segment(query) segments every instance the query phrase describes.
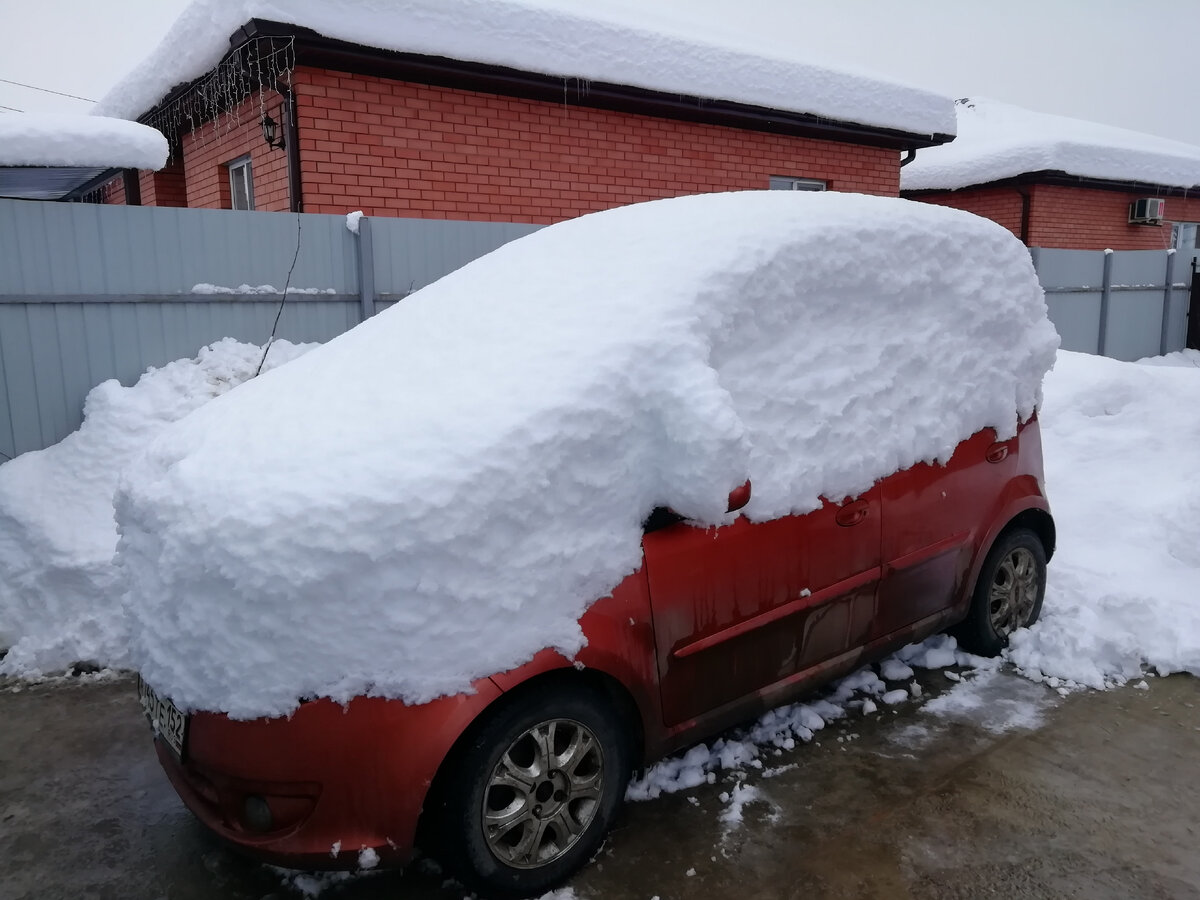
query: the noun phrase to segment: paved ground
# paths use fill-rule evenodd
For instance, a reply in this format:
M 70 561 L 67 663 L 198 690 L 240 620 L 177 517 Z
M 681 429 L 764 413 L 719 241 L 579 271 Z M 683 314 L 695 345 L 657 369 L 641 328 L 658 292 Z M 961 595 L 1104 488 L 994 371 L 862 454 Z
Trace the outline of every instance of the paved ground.
M 722 826 L 726 782 L 628 807 L 602 855 L 572 883 L 581 900 L 695 896 L 753 898 L 1087 898 L 1200 898 L 1200 680 L 1181 676 L 1149 680 L 1150 689 L 1080 694 L 1065 698 L 1011 676 L 995 680 L 982 710 L 1040 711 L 1041 727 L 992 734 L 976 720 L 942 719 L 915 707 L 827 729 L 816 742 L 769 760 L 784 772 L 751 778 L 762 799 L 746 806 L 741 827 Z M 280 900 L 301 896 L 279 873 L 235 857 L 208 836 L 181 806 L 158 768 L 129 679 L 92 684 L 0 685 L 0 900 L 202 900 Z M 431 871 L 380 874 L 327 888 L 322 900 L 394 897 L 449 898 L 461 896 Z M 925 679 L 933 691 L 950 685 L 939 673 Z

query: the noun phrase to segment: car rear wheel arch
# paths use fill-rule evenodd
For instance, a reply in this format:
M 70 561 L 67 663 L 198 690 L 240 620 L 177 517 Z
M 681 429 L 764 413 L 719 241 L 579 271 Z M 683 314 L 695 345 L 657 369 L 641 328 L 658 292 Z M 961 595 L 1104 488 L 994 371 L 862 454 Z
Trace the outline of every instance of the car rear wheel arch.
M 1054 554 L 1056 543 L 1056 527 L 1052 516 L 1044 510 L 1036 508 L 1030 508 L 1018 514 L 1008 522 L 996 537 L 997 542 L 1009 533 L 1017 529 L 1026 529 L 1035 533 L 1040 540 L 1048 563 Z

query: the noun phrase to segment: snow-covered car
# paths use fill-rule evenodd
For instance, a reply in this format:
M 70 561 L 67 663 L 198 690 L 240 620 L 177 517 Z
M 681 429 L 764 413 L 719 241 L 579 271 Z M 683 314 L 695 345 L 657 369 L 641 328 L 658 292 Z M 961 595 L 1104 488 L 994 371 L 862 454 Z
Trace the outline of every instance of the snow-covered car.
M 162 765 L 185 802 L 216 834 L 264 858 L 290 866 L 346 868 L 405 860 L 419 842 L 468 884 L 491 895 L 536 895 L 560 882 L 595 854 L 620 804 L 632 770 L 924 636 L 953 626 L 968 649 L 993 655 L 1038 615 L 1055 534 L 1043 488 L 1037 408 L 1058 341 L 1026 251 L 1003 227 L 952 209 L 860 195 L 758 192 L 688 197 L 616 209 L 551 226 L 479 259 L 328 344 L 233 390 L 169 427 L 126 473 L 116 501 L 133 655 Z

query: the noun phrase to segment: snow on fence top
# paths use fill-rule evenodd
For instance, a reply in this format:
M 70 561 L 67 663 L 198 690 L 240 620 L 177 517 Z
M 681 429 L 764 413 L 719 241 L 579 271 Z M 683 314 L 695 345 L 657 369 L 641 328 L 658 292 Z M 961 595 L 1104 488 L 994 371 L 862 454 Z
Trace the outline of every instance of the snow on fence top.
M 168 154 L 167 139 L 154 128 L 124 119 L 74 114 L 17 113 L 0 116 L 0 166 L 51 166 L 160 169 L 165 165 Z
M 902 169 L 901 186 L 903 190 L 952 190 L 1040 171 L 1062 171 L 1076 176 L 1180 187 L 1200 186 L 1200 147 L 1160 137 L 1093 122 L 1032 111 L 991 100 L 973 98 L 958 102 L 958 136 L 952 143 L 919 151 L 914 161 Z
M 550 226 L 484 256 L 312 352 L 235 389 L 166 429 L 127 471 L 116 498 L 119 564 L 128 576 L 133 662 L 146 678 L 184 707 L 223 710 L 239 717 L 287 713 L 301 696 L 384 695 L 416 703 L 468 689 L 473 679 L 516 667 L 547 646 L 572 655 L 583 644 L 578 618 L 641 564 L 641 523 L 656 506 L 668 506 L 698 523 L 725 523 L 727 493 L 750 477 L 754 494 L 745 514 L 760 521 L 863 492 L 881 477 L 922 460 L 948 459 L 958 442 L 990 424 L 1006 438 L 1034 411 L 1058 342 L 1026 250 L 1002 226 L 960 211 L 892 198 L 847 194 L 762 191 L 691 196 L 613 209 Z
M 750 52 L 669 33 L 537 5 L 527 0 L 268 0 L 192 0 L 156 49 L 97 104 L 96 113 L 133 119 L 149 110 L 173 87 L 210 71 L 229 49 L 228 36 L 254 17 L 307 27 L 327 37 L 383 49 L 496 65 L 537 73 L 627 85 L 676 94 L 726 100 L 918 134 L 954 134 L 955 120 L 952 101 L 940 95 L 873 77 Z

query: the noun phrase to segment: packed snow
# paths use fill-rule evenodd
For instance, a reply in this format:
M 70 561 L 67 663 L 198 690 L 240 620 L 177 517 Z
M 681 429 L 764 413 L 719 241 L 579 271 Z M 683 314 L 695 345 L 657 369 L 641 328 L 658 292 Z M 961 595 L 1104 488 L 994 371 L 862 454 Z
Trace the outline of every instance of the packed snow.
M 729 491 L 750 477 L 755 494 L 744 512 L 754 520 L 816 509 L 822 497 L 855 496 L 895 469 L 950 456 L 960 440 L 990 425 L 1005 437 L 1034 412 L 1057 341 L 1026 250 L 1000 225 L 955 210 L 878 196 L 763 191 L 693 196 L 619 208 L 550 226 L 477 260 L 309 354 L 206 405 L 157 438 L 129 470 L 117 495 L 118 561 L 129 577 L 133 664 L 182 708 L 224 710 L 237 717 L 285 714 L 304 696 L 381 695 L 418 703 L 468 689 L 474 679 L 518 666 L 548 646 L 572 657 L 584 644 L 578 618 L 641 564 L 641 523 L 656 506 L 668 506 L 698 523 L 723 524 Z
M 244 283 L 235 287 L 205 283 L 194 284 L 189 293 L 204 295 L 277 295 L 282 292 L 274 286 L 269 284 L 264 284 L 255 286 Z M 288 286 L 287 295 L 308 295 L 335 294 L 336 290 L 332 288 L 298 287 Z
M 0 674 L 35 675 L 60 671 L 78 660 L 114 667 L 127 664 L 127 638 L 120 600 L 120 581 L 112 560 L 118 536 L 113 516 L 113 495 L 120 471 L 164 427 L 253 375 L 262 353 L 261 348 L 225 339 L 201 350 L 196 359 L 177 361 L 145 373 L 133 386 L 123 387 L 113 379 L 100 384 L 87 395 L 81 429 L 49 448 L 24 454 L 0 466 L 0 650 L 11 648 L 0 662 Z M 278 340 L 266 367 L 271 368 L 298 356 L 310 347 Z
M 357 236 L 360 232 L 360 222 L 364 215 L 364 211 L 358 210 L 346 214 L 345 223 L 348 230 Z
M 122 118 L 73 114 L 21 113 L 0 116 L 0 166 L 46 166 L 161 169 L 168 160 L 168 144 L 166 138 L 154 128 Z
M 229 35 L 254 18 L 303 26 L 328 37 L 382 49 L 489 64 L 587 82 L 616 83 L 673 94 L 725 100 L 925 135 L 954 134 L 955 114 L 950 98 L 873 76 L 832 69 L 790 59 L 781 59 L 578 11 L 552 8 L 525 0 L 359 0 L 193 0 L 157 47 L 95 106 L 96 113 L 133 119 L 153 108 L 175 85 L 197 78 L 213 68 L 229 50 Z
M 970 98 L 957 102 L 958 136 L 952 143 L 920 150 L 911 164 L 901 170 L 902 190 L 953 190 L 1040 171 L 1060 171 L 1076 176 L 1180 187 L 1200 186 L 1200 147 L 1127 129 L 1029 110 L 988 99 Z

